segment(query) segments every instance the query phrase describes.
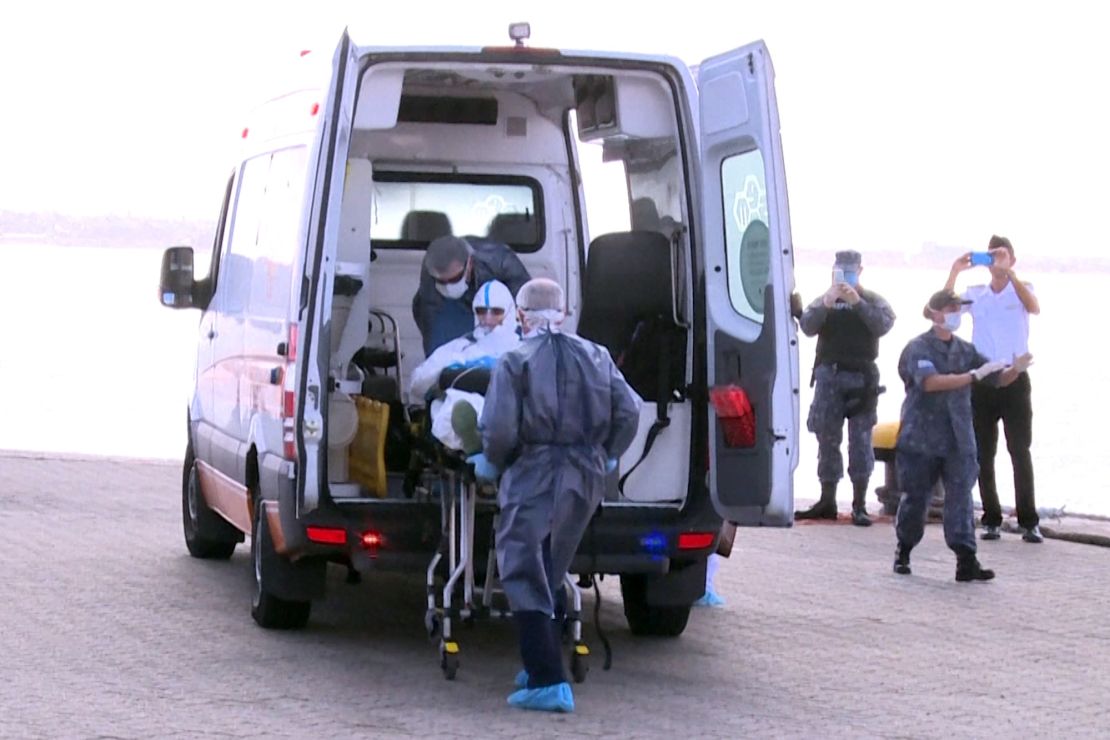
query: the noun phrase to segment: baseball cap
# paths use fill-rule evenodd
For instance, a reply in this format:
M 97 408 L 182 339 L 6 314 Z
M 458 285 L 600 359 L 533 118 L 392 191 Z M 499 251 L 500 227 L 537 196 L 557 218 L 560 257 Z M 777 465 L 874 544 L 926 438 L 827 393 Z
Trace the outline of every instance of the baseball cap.
M 958 294 L 953 291 L 943 289 L 932 294 L 923 310 L 923 314 L 925 318 L 932 318 L 929 314 L 930 310 L 935 311 L 941 311 L 951 306 L 961 306 L 971 304 L 972 301 L 961 298 Z

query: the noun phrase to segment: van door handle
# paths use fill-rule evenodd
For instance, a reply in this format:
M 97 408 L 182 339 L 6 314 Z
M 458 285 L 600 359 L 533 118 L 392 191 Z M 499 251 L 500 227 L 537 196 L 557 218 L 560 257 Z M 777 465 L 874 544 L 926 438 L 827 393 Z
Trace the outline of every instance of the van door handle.
M 214 329 L 209 329 L 208 333 L 207 334 L 207 339 L 212 340 L 216 337 L 216 333 Z

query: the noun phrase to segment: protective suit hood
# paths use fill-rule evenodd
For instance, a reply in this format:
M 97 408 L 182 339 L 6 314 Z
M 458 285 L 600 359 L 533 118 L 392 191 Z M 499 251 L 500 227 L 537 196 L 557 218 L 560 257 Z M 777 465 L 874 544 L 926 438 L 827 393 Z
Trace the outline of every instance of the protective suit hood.
M 479 339 L 491 334 L 511 334 L 518 337 L 518 326 L 516 312 L 516 306 L 511 292 L 505 284 L 497 280 L 492 280 L 480 285 L 471 304 L 474 311 L 474 336 Z M 492 331 L 481 326 L 476 312 L 477 308 L 498 309 L 504 310 L 504 318 L 501 324 Z

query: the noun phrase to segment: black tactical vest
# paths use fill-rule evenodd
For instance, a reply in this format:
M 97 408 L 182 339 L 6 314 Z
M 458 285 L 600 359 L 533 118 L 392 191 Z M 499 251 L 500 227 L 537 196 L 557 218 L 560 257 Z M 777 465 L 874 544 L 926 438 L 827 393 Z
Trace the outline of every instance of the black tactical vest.
M 838 303 L 835 308 L 829 309 L 826 319 L 819 332 L 816 350 L 815 366 L 834 363 L 849 368 L 856 367 L 862 369 L 874 362 L 878 355 L 878 338 L 864 323 L 858 312 Z

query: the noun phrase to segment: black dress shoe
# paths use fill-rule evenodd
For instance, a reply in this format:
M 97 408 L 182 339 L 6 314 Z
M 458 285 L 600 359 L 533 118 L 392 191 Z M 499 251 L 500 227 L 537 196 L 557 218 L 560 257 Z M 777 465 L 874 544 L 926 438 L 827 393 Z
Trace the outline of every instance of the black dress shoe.
M 1030 543 L 1043 543 L 1044 538 L 1037 524 L 1032 527 L 1027 529 L 1026 530 L 1022 537 L 1023 541 Z
M 1000 539 L 1000 527 L 996 525 L 986 525 L 984 533 L 980 536 L 982 540 L 996 540 Z
M 959 582 L 988 581 L 994 578 L 995 574 L 993 570 L 983 568 L 976 557 L 966 561 L 960 562 L 957 565 L 955 580 Z
M 910 560 L 910 549 L 900 544 L 896 547 L 896 556 L 893 567 L 894 573 L 902 575 L 911 575 Z
M 794 517 L 797 520 L 835 520 L 837 517 L 837 508 L 835 502 L 823 502 L 819 501 L 807 510 L 801 511 L 796 511 Z
M 851 514 L 852 522 L 854 526 L 868 527 L 872 525 L 872 521 L 864 508 L 854 508 Z

